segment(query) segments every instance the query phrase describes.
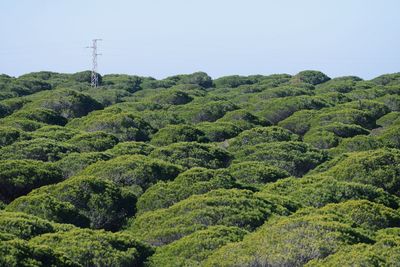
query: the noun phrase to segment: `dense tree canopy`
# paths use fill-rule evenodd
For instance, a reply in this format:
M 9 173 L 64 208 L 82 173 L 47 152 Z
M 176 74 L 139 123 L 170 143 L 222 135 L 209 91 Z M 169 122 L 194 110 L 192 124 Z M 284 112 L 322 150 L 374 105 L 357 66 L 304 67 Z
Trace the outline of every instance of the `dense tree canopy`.
M 398 266 L 400 250 L 400 73 L 385 74 L 371 80 L 350 76 L 331 78 L 319 71 L 307 70 L 295 74 L 251 75 L 247 76 L 233 75 L 213 79 L 204 72 L 175 75 L 160 79 L 133 75 L 115 74 L 97 75 L 100 83 L 96 88 L 90 87 L 91 71 L 68 74 L 45 71 L 29 73 L 16 77 L 0 74 L 0 266 L 233 266 Z

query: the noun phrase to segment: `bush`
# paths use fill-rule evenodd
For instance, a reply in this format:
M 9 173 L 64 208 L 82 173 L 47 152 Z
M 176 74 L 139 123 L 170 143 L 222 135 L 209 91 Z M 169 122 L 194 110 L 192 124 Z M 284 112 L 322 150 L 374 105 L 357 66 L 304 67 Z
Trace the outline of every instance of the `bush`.
M 322 207 L 330 203 L 338 203 L 349 200 L 365 199 L 388 206 L 395 209 L 399 208 L 399 198 L 393 196 L 381 189 L 374 186 L 351 182 L 338 181 L 330 177 L 323 176 L 321 177 L 303 177 L 302 179 L 290 178 L 282 179 L 274 183 L 267 184 L 262 191 L 255 195 L 269 199 L 274 195 L 283 196 L 286 198 L 282 200 L 285 206 L 290 205 L 286 208 L 297 209 L 300 207 L 306 207 L 310 206 L 315 207 Z
M 180 239 L 180 240 L 159 248 L 154 255 L 149 258 L 148 263 L 149 266 L 201 266 L 203 262 L 215 250 L 228 243 L 240 241 L 248 232 L 237 227 L 216 226 L 212 226 L 204 230 L 201 230 Z
M 76 267 L 81 266 L 59 253 L 54 252 L 51 248 L 43 246 L 39 246 L 33 245 L 23 240 L 14 239 L 12 240 L 2 241 L 0 244 L 0 265 L 3 266 L 17 267 L 18 266 L 24 267 L 33 266 L 49 266 L 72 267 Z
M 73 176 L 78 173 L 84 169 L 88 166 L 98 161 L 105 161 L 110 159 L 112 157 L 108 153 L 92 152 L 88 152 L 78 153 L 74 152 L 64 157 L 55 163 L 56 166 L 60 168 L 64 178 L 68 178 Z
M 119 143 L 112 148 L 106 151 L 106 152 L 114 157 L 125 155 L 132 155 L 137 154 L 144 155 L 148 155 L 156 148 L 151 145 L 147 143 L 141 142 L 129 141 L 131 142 L 123 142 Z
M 137 206 L 138 214 L 145 212 L 162 208 L 166 208 L 193 195 L 205 193 L 215 189 L 224 188 L 229 189 L 235 186 L 235 180 L 224 170 L 213 170 L 202 168 L 193 168 L 177 176 L 173 181 L 165 182 L 161 181 L 152 186 L 147 190 L 144 193 L 138 200 Z
M 68 128 L 67 127 L 57 126 L 51 125 L 53 126 L 44 126 L 31 133 L 30 134 L 32 138 L 43 138 L 50 139 L 58 141 L 66 141 L 70 139 L 76 135 L 80 134 L 81 132 L 77 130 Z
M 279 126 L 289 130 L 294 133 L 299 135 L 303 135 L 310 129 L 311 125 L 311 120 L 317 113 L 317 111 L 311 110 L 299 110 L 301 111 L 296 111 L 294 114 L 283 120 L 278 123 Z
M 161 129 L 155 134 L 153 136 L 151 140 L 151 144 L 157 146 L 163 146 L 179 142 L 204 141 L 206 140 L 204 132 L 192 126 L 188 125 L 170 125 Z
M 272 166 L 266 164 L 261 162 L 254 161 L 252 162 L 242 162 L 231 165 L 228 169 L 229 173 L 235 178 L 237 182 L 246 187 L 259 187 L 267 183 L 274 182 L 280 179 L 288 177 L 289 173 L 279 168 Z
M 78 147 L 81 152 L 97 152 L 106 150 L 111 148 L 115 146 L 119 142 L 118 138 L 113 135 L 102 132 L 94 132 L 78 134 L 71 138 L 68 142 L 69 143 Z
M 0 149 L 0 159 L 6 160 L 7 159 L 30 159 L 44 161 L 56 161 L 60 159 L 68 154 L 72 152 L 77 152 L 78 148 L 72 145 L 55 141 L 50 139 L 38 138 L 36 139 L 16 142 L 8 146 L 4 147 Z
M 194 195 L 166 209 L 161 209 L 144 213 L 131 222 L 127 230 L 139 239 L 156 246 L 168 244 L 194 232 L 214 225 L 235 226 L 241 227 L 251 231 L 260 225 L 275 212 L 283 212 L 283 210 L 276 205 L 268 201 L 253 196 L 251 191 L 232 189 L 228 190 L 224 189 L 220 189 L 201 195 Z
M 244 131 L 231 141 L 229 143 L 228 149 L 232 151 L 236 151 L 247 147 L 252 146 L 259 144 L 276 142 L 285 141 L 296 141 L 299 139 L 298 136 L 292 133 L 288 130 L 275 126 L 269 127 L 259 127 Z
M 393 149 L 382 149 L 378 150 L 368 151 L 350 153 L 345 157 L 338 161 L 334 162 L 333 166 L 323 173 L 332 176 L 339 180 L 350 181 L 373 185 L 382 188 L 392 194 L 400 196 L 400 151 Z
M 12 236 L 12 238 L 29 239 L 33 237 L 41 235 L 41 234 L 54 232 L 58 229 L 53 224 L 46 220 L 44 220 L 38 217 L 19 212 L 14 212 L 0 211 L 0 233 L 4 233 Z
M 236 136 L 243 130 L 232 123 L 224 122 L 203 122 L 196 125 L 196 128 L 203 132 L 205 134 L 205 138 L 211 141 L 212 142 L 220 142 L 225 141 L 225 140 Z
M 77 72 L 77 73 L 72 74 L 71 78 L 75 81 L 78 82 L 87 83 L 91 83 L 91 71 L 88 70 L 88 71 Z M 98 83 L 101 84 L 102 82 L 102 77 L 100 74 L 96 73 L 97 79 L 98 79 Z
M 33 194 L 35 195 L 22 196 L 16 199 L 7 206 L 6 209 L 7 211 L 16 212 L 22 212 L 28 214 L 34 215 L 47 220 L 54 222 L 60 223 L 73 224 L 80 227 L 90 227 L 90 219 L 80 213 L 77 207 L 70 203 L 62 201 L 53 196 L 49 194 Z
M 10 127 L 0 127 L 0 148 L 11 144 L 19 139 L 21 135 L 21 131 L 17 129 Z
M 11 204 L 12 208 L 17 210 L 21 208 L 26 212 L 31 212 L 35 213 L 39 216 L 49 216 L 54 219 L 58 214 L 58 218 L 65 218 L 70 222 L 71 218 L 65 215 L 73 213 L 71 205 L 76 208 L 80 215 L 86 218 L 90 223 L 90 227 L 96 229 L 102 228 L 112 230 L 118 230 L 124 222 L 127 217 L 134 215 L 136 199 L 132 194 L 123 191 L 112 182 L 99 178 L 88 176 L 76 176 L 54 185 L 46 186 L 42 187 L 31 192 L 27 197 L 26 201 L 18 201 L 14 204 Z M 58 202 L 54 201 L 57 205 L 53 206 L 49 205 L 52 211 L 41 212 L 36 206 L 35 199 L 28 199 L 44 194 L 43 198 L 52 197 L 58 200 Z M 29 208 L 28 204 L 33 206 Z M 16 204 L 23 206 L 20 207 Z
M 278 167 L 286 171 L 295 176 L 301 176 L 317 166 L 327 160 L 327 154 L 323 151 L 321 151 L 301 142 L 291 142 L 282 142 L 264 143 L 253 146 L 249 146 L 237 152 L 235 162 L 252 161 L 261 161 L 273 166 Z
M 292 81 L 297 83 L 300 82 L 308 83 L 313 85 L 317 85 L 328 81 L 331 79 L 328 76 L 321 72 L 320 71 L 306 70 L 307 71 L 302 71 L 300 72 L 294 76 L 293 75 Z
M 343 247 L 361 242 L 372 243 L 371 239 L 354 228 L 350 224 L 342 223 L 339 217 L 332 215 L 309 215 L 299 216 L 295 214 L 286 218 L 279 218 L 268 221 L 255 232 L 244 237 L 243 241 L 236 243 L 230 243 L 224 246 L 212 254 L 204 264 L 204 266 L 303 266 L 312 259 L 321 259 L 333 254 Z
M 96 111 L 82 118 L 76 119 L 66 125 L 73 128 L 90 132 L 101 131 L 112 134 L 122 141 L 144 141 L 148 140 L 149 136 L 154 130 L 143 119 L 132 113 L 124 112 L 119 109 L 114 109 L 112 110 Z
M 41 92 L 40 94 L 36 94 L 32 98 L 33 102 L 26 106 L 28 108 L 37 107 L 42 108 L 49 109 L 54 111 L 63 117 L 68 119 L 80 117 L 87 115 L 90 111 L 101 109 L 102 105 L 88 95 L 79 92 L 74 90 L 68 89 L 58 89 L 56 90 Z
M 224 150 L 219 148 L 212 145 L 205 144 L 201 144 L 194 142 L 182 142 L 180 143 L 176 143 L 163 147 L 157 148 L 150 154 L 150 158 L 151 157 L 182 165 L 183 167 L 188 169 L 194 167 L 202 167 L 214 169 L 227 167 L 229 165 L 231 158 L 230 154 Z
M 148 187 L 160 180 L 170 180 L 176 177 L 182 169 L 179 166 L 156 159 L 152 159 L 141 155 L 128 155 L 114 158 L 105 162 L 103 161 L 99 161 L 91 165 L 82 171 L 81 174 L 94 176 L 103 179 L 111 180 L 116 183 L 119 187 L 123 187 L 133 192 L 138 196 L 142 194 Z
M 63 117 L 56 112 L 52 110 L 43 108 L 33 108 L 31 109 L 23 109 L 12 114 L 11 117 L 15 118 L 26 119 L 54 125 L 59 125 L 63 126 L 67 123 L 67 119 Z
M 52 164 L 39 161 L 29 160 L 0 160 L 0 200 L 8 203 L 9 202 L 18 197 L 27 194 L 32 190 L 41 186 L 58 182 L 62 180 L 61 170 L 57 168 Z
M 228 122 L 232 123 L 237 126 L 243 130 L 247 130 L 258 126 L 270 126 L 271 124 L 270 122 L 258 117 L 251 113 L 245 110 L 241 109 L 238 110 L 230 111 L 217 121 L 218 122 Z
M 56 252 L 61 253 L 82 266 L 142 266 L 145 259 L 153 253 L 153 250 L 148 246 L 137 241 L 128 234 L 118 233 L 113 233 L 102 231 L 97 231 L 86 229 L 77 229 L 61 233 L 46 234 L 31 240 L 29 243 L 40 246 L 49 246 Z

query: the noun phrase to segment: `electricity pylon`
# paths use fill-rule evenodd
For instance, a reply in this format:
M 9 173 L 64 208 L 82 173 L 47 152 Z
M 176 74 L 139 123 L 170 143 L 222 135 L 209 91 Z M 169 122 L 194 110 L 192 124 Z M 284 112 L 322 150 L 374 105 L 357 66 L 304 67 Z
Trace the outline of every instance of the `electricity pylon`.
M 97 64 L 97 56 L 102 54 L 98 54 L 97 51 L 97 41 L 102 41 L 102 39 L 93 39 L 92 42 L 92 46 L 85 47 L 88 48 L 92 48 L 92 63 L 91 82 L 91 86 L 93 87 L 97 87 L 98 85 Z

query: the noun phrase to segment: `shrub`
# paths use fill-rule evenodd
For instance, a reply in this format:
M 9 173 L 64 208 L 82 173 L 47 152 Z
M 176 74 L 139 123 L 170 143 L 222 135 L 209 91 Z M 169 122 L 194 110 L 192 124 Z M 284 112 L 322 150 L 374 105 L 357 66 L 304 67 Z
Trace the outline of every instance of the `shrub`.
M 250 187 L 258 187 L 263 185 L 267 183 L 274 182 L 278 180 L 289 176 L 289 173 L 279 168 L 272 166 L 266 164 L 261 162 L 254 161 L 252 162 L 242 162 L 231 165 L 228 169 L 229 173 L 243 186 Z
M 157 146 L 163 146 L 179 142 L 203 141 L 206 140 L 204 132 L 192 126 L 188 125 L 170 125 L 161 129 L 155 134 L 153 136 L 151 140 L 151 144 Z
M 248 230 L 252 230 L 259 226 L 270 216 L 275 212 L 284 212 L 278 206 L 268 201 L 253 196 L 251 191 L 232 189 L 228 190 L 224 189 L 220 189 L 201 195 L 194 195 L 166 209 L 161 209 L 144 213 L 133 220 L 127 230 L 139 239 L 151 244 L 159 246 L 170 243 L 194 232 L 214 225 L 235 226 L 242 227 Z
M 224 188 L 229 189 L 235 186 L 235 180 L 225 170 L 213 170 L 202 168 L 193 168 L 177 176 L 173 181 L 165 182 L 161 181 L 152 186 L 147 190 L 144 193 L 138 200 L 137 207 L 139 214 L 148 211 L 162 208 L 166 208 L 193 195 L 205 193 L 215 189 Z
M 129 193 L 123 191 L 112 182 L 99 178 L 88 176 L 76 176 L 57 184 L 42 187 L 31 192 L 26 198 L 34 197 L 43 194 L 55 198 L 59 201 L 56 206 L 52 207 L 54 211 L 43 213 L 37 213 L 38 216 L 51 215 L 63 213 L 66 214 L 71 213 L 71 205 L 76 208 L 80 215 L 86 218 L 90 223 L 90 227 L 96 229 L 101 228 L 113 230 L 118 230 L 120 226 L 124 223 L 125 218 L 134 215 L 135 209 L 136 197 Z M 34 200 L 17 202 L 15 205 L 12 205 L 13 209 L 18 209 L 17 204 L 24 205 L 24 211 L 35 212 L 39 211 L 34 207 L 29 208 L 28 204 L 35 206 L 36 204 Z M 66 216 L 69 222 L 71 219 Z
M 10 127 L 0 127 L 0 148 L 11 144 L 19 139 L 21 135 L 21 131 L 17 129 Z
M 56 161 L 60 159 L 68 154 L 72 152 L 77 152 L 78 148 L 72 145 L 55 141 L 55 140 L 40 138 L 35 139 L 16 142 L 8 146 L 4 147 L 0 149 L 0 159 L 30 159 L 44 161 Z
M 118 138 L 113 135 L 102 132 L 97 132 L 84 133 L 76 135 L 69 140 L 68 143 L 72 144 L 78 147 L 81 152 L 90 152 L 103 151 L 111 148 L 115 146 L 119 142 Z
M 0 266 L 19 266 L 23 267 L 34 266 L 49 266 L 72 267 L 76 267 L 81 266 L 59 253 L 54 252 L 51 248 L 43 246 L 38 246 L 31 244 L 26 241 L 17 239 L 2 241 L 0 244 Z
M 292 133 L 288 130 L 275 126 L 270 127 L 259 127 L 244 131 L 231 141 L 230 140 L 228 150 L 235 151 L 251 146 L 264 143 L 268 143 L 284 141 L 298 141 L 298 136 Z
M 45 233 L 55 232 L 57 229 L 53 224 L 48 221 L 35 216 L 34 216 L 19 212 L 14 212 L 0 211 L 0 233 L 10 234 L 14 238 L 29 239 L 35 236 L 38 236 Z
M 119 143 L 112 148 L 105 152 L 115 157 L 125 155 L 132 155 L 137 154 L 144 155 L 148 155 L 156 148 L 151 145 L 147 143 L 141 142 L 129 141 L 131 142 L 123 142 Z
M 68 178 L 73 176 L 78 173 L 84 169 L 88 166 L 98 161 L 105 161 L 110 159 L 112 157 L 108 153 L 92 152 L 86 152 L 78 153 L 74 152 L 64 157 L 55 163 L 56 166 L 61 169 L 64 178 Z
M 236 136 L 243 130 L 232 123 L 224 122 L 203 122 L 196 125 L 196 128 L 203 132 L 205 134 L 205 138 L 211 141 L 212 142 L 220 142 L 225 141 L 225 140 Z
M 224 246 L 212 254 L 204 264 L 204 266 L 302 266 L 311 260 L 324 258 L 336 252 L 342 247 L 362 242 L 368 243 L 372 243 L 371 239 L 354 228 L 349 224 L 343 223 L 337 216 L 331 215 L 311 215 L 299 216 L 295 214 L 286 218 L 279 218 L 268 221 L 255 232 L 244 237 L 243 241 L 236 243 L 230 243 Z
M 314 148 L 307 144 L 300 142 L 291 142 L 282 142 L 264 143 L 253 146 L 249 146 L 237 152 L 235 162 L 252 161 L 261 161 L 273 166 L 275 166 L 287 171 L 292 175 L 297 176 L 301 176 L 317 166 L 327 160 L 327 154 L 323 151 Z
M 188 169 L 194 167 L 202 167 L 214 169 L 217 168 L 223 168 L 229 165 L 231 158 L 230 154 L 224 150 L 219 148 L 212 145 L 205 144 L 201 144 L 194 142 L 183 142 L 179 143 L 175 143 L 164 147 L 156 148 L 150 155 L 150 157 L 161 159 L 170 162 L 182 165 L 183 167 Z
M 216 226 L 212 226 L 204 230 L 200 230 L 180 239 L 175 242 L 159 248 L 154 255 L 149 258 L 148 263 L 149 266 L 201 266 L 204 260 L 213 253 L 213 251 L 228 243 L 240 241 L 248 232 L 237 227 Z
M 300 72 L 294 76 L 293 75 L 292 81 L 298 83 L 296 82 L 301 82 L 308 83 L 313 85 L 317 85 L 328 81 L 331 79 L 328 76 L 323 73 L 319 71 L 307 70 Z
M 0 160 L 0 200 L 8 203 L 19 196 L 27 194 L 32 190 L 41 186 L 58 182 L 62 180 L 61 170 L 57 168 L 52 164 L 39 161 L 29 160 Z
M 31 244 L 51 247 L 55 252 L 62 253 L 75 262 L 83 266 L 142 266 L 145 259 L 153 253 L 153 250 L 148 246 L 137 241 L 128 234 L 89 230 L 90 229 L 75 229 L 67 232 L 48 234 L 35 238 L 30 241 Z
M 160 180 L 170 180 L 176 177 L 182 169 L 179 166 L 159 160 L 139 155 L 128 155 L 114 158 L 105 162 L 103 161 L 99 161 L 89 166 L 81 172 L 81 174 L 90 175 L 115 182 L 118 186 L 127 188 L 133 192 L 138 196 L 144 192 L 150 186 Z
M 330 177 L 323 176 L 319 177 L 312 176 L 310 177 L 303 177 L 302 179 L 292 178 L 281 179 L 274 183 L 267 184 L 262 191 L 256 194 L 258 196 L 270 199 L 272 195 L 285 196 L 287 204 L 288 204 L 296 209 L 300 207 L 305 207 L 309 206 L 316 207 L 322 207 L 330 203 L 338 203 L 350 200 L 366 199 L 378 203 L 382 204 L 395 209 L 399 208 L 399 198 L 396 197 L 386 192 L 382 189 L 374 186 L 351 182 L 338 181 Z
M 82 118 L 76 119 L 71 122 L 66 126 L 90 132 L 101 131 L 112 134 L 122 141 L 144 141 L 148 140 L 149 134 L 153 132 L 153 129 L 143 119 L 132 113 L 124 112 L 119 109 L 114 109 L 112 110 L 96 111 Z
M 237 126 L 243 130 L 247 130 L 258 126 L 270 126 L 271 124 L 270 122 L 263 119 L 243 109 L 238 109 L 240 110 L 236 110 L 228 112 L 221 118 L 216 122 L 228 122 L 232 123 Z
M 400 164 L 399 166 L 400 158 L 400 151 L 393 149 L 379 149 L 379 150 L 356 152 L 351 153 L 335 162 L 333 166 L 323 173 L 332 176 L 339 180 L 350 181 L 373 185 L 382 188 L 390 193 L 400 196 Z

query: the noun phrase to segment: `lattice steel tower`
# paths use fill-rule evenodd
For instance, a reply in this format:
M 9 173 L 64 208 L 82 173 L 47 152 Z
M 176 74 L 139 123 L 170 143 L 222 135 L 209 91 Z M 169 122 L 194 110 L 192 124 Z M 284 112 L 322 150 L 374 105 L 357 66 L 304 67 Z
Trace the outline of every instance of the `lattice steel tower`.
M 92 46 L 88 46 L 87 48 L 92 48 L 92 63 L 91 82 L 91 86 L 93 87 L 97 87 L 98 85 L 97 64 L 97 56 L 100 55 L 102 55 L 97 53 L 97 41 L 102 41 L 102 39 L 93 39 L 92 42 Z

